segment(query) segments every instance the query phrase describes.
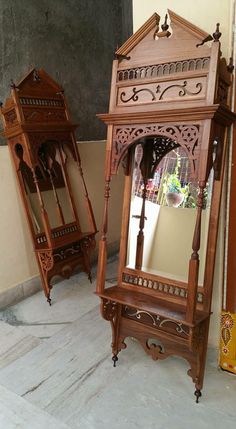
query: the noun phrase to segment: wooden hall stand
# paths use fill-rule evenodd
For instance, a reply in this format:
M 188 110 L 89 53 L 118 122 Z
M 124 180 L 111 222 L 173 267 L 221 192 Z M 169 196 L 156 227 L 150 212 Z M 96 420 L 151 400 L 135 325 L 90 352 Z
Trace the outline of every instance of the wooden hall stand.
M 91 282 L 90 255 L 95 246 L 96 225 L 83 174 L 74 131 L 76 126 L 71 123 L 62 88 L 43 70 L 32 69 L 17 85 L 12 83 L 11 95 L 6 101 L 1 110 L 4 128 L 4 134 L 7 138 L 9 147 L 16 171 L 21 195 L 25 209 L 42 281 L 42 285 L 47 300 L 51 306 L 50 292 L 52 287 L 51 281 L 54 276 L 70 277 L 76 267 L 80 266 L 87 274 Z M 81 187 L 80 206 L 84 206 L 83 217 L 87 219 L 88 229 L 83 230 L 81 226 L 81 208 L 80 212 L 80 220 L 72 188 L 72 177 L 69 169 L 73 167 L 80 179 Z
M 220 56 L 219 25 L 212 37 L 173 12 L 168 10 L 171 22 L 169 28 L 166 15 L 164 24 L 159 28 L 160 17 L 155 13 L 117 52 L 113 65 L 109 113 L 98 115 L 108 126 L 105 172 L 105 201 L 103 225 L 99 248 L 99 259 L 96 294 L 101 298 L 101 313 L 104 319 L 110 321 L 112 329 L 112 347 L 114 367 L 119 353 L 125 346 L 125 337 L 135 337 L 153 359 L 163 359 L 173 354 L 181 356 L 190 363 L 189 373 L 195 385 L 195 395 L 198 402 L 203 384 L 209 325 L 219 212 L 225 154 L 227 142 L 227 129 L 236 118 L 229 108 L 228 95 L 232 79 L 231 70 Z M 192 233 L 192 249 L 189 256 L 187 281 L 146 271 L 144 263 L 145 226 L 148 222 L 145 211 L 149 180 L 153 178 L 156 170 L 167 154 L 178 149 L 187 157 L 191 181 L 197 183 L 198 192 L 195 223 Z M 122 160 L 125 174 L 125 180 L 118 277 L 117 285 L 105 289 L 105 277 L 107 253 L 108 211 L 111 177 L 116 174 Z M 132 216 L 139 219 L 139 230 L 137 235 L 135 265 L 127 266 L 129 255 L 129 231 L 132 215 L 131 210 L 132 176 L 138 163 L 142 178 L 142 203 L 140 215 Z M 203 285 L 199 284 L 200 241 L 206 184 L 213 166 L 214 180 L 210 213 Z M 137 162 L 135 148 L 141 146 L 141 158 Z

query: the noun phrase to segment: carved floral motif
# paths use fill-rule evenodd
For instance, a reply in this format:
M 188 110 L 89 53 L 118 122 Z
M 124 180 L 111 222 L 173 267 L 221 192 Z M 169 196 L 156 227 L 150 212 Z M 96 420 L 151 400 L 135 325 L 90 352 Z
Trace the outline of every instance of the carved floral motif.
M 197 155 L 196 153 L 199 145 L 200 135 L 200 129 L 199 125 L 195 124 L 168 125 L 164 124 L 141 124 L 136 126 L 115 126 L 113 133 L 112 160 L 111 173 L 116 174 L 118 166 L 126 151 L 129 145 L 144 137 L 152 136 L 153 138 L 162 136 L 163 138 L 160 144 L 160 161 L 162 158 L 163 150 L 163 146 L 168 145 L 171 151 L 173 147 L 182 146 L 185 150 L 188 156 L 190 162 L 193 178 L 195 175 Z
M 221 317 L 221 335 L 223 346 L 222 348 L 222 352 L 226 355 L 228 354 L 229 350 L 228 346 L 230 342 L 232 339 L 232 329 L 234 325 L 234 321 L 230 313 L 223 313 Z
M 157 328 L 161 328 L 173 331 L 175 331 L 175 333 L 180 334 L 184 337 L 188 337 L 189 333 L 188 327 L 183 324 L 184 323 L 177 322 L 171 319 L 162 317 L 163 316 L 153 314 L 147 311 L 129 308 L 130 307 L 126 306 L 123 309 L 123 316 L 125 316 L 129 318 L 135 319 L 143 323 L 147 322 L 148 321 L 153 327 Z
M 45 271 L 50 271 L 53 267 L 54 262 L 53 260 L 53 256 L 51 251 L 42 251 L 44 252 L 39 252 L 39 257 L 41 266 L 44 272 Z

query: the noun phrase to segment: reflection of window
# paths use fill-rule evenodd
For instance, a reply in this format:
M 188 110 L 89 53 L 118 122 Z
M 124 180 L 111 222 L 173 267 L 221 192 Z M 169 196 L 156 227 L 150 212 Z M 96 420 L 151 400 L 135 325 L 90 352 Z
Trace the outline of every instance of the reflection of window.
M 185 151 L 180 146 L 166 154 L 156 168 L 154 174 L 153 178 L 148 180 L 147 189 L 146 200 L 153 202 L 153 203 L 165 206 L 167 205 L 166 195 L 168 192 L 181 193 L 183 194 L 183 201 L 179 207 L 186 208 L 195 208 L 197 204 L 198 187 L 197 182 L 192 180 L 190 163 Z M 143 184 L 142 175 L 139 167 L 142 157 L 143 152 L 141 144 L 137 144 L 135 151 L 135 182 L 133 190 L 133 194 L 137 196 L 142 197 Z M 212 183 L 212 178 L 210 177 L 206 187 L 203 208 L 209 207 L 210 202 Z

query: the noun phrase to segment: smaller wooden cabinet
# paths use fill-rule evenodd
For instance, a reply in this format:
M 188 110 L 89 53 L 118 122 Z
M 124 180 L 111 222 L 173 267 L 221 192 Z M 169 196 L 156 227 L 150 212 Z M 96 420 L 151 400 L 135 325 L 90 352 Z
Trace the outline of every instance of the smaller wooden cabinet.
M 95 246 L 96 225 L 83 174 L 74 131 L 76 126 L 71 123 L 62 88 L 43 70 L 32 69 L 17 85 L 12 84 L 11 95 L 1 109 L 4 129 L 16 171 L 20 190 L 33 242 L 41 276 L 42 284 L 47 301 L 51 304 L 50 292 L 52 287 L 51 281 L 54 276 L 58 275 L 64 278 L 69 278 L 77 266 L 81 267 L 91 279 L 90 255 Z M 80 188 L 76 178 L 77 174 L 80 178 Z M 76 197 L 80 198 L 76 205 Z

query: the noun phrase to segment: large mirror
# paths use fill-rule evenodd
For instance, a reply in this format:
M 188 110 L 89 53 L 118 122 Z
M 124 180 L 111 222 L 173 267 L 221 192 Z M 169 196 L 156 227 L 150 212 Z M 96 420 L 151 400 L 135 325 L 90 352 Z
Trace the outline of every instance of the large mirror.
M 198 184 L 192 173 L 190 161 L 185 150 L 173 141 L 162 136 L 146 140 L 140 140 L 132 149 L 131 161 L 132 165 L 132 182 L 127 255 L 127 267 L 168 278 L 187 282 L 189 261 L 192 251 L 192 243 L 197 210 Z M 211 172 L 204 193 L 201 229 L 201 245 L 199 254 L 200 260 L 199 285 L 203 284 L 209 222 L 213 177 L 213 172 Z M 164 156 L 158 152 L 158 138 L 161 139 L 161 144 L 166 150 Z

